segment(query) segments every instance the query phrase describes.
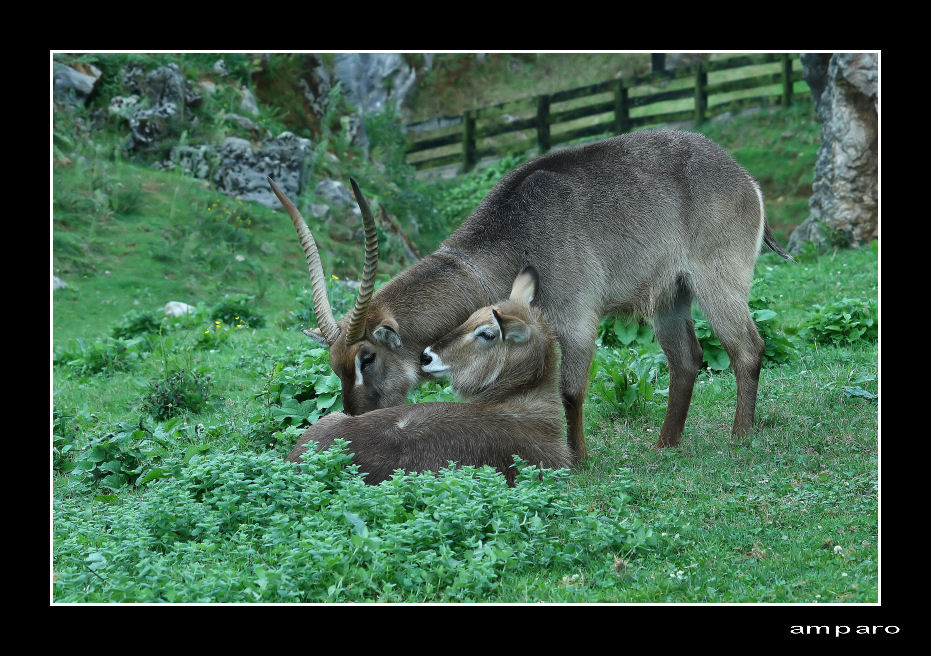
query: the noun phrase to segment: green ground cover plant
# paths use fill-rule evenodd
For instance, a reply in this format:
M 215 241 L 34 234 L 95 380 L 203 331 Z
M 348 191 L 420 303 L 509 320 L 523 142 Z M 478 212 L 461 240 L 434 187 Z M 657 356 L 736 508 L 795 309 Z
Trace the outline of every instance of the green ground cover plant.
M 399 476 L 379 486 L 365 486 L 353 470 L 345 442 L 326 452 L 309 455 L 302 475 L 274 454 L 240 453 L 232 450 L 194 458 L 144 495 L 100 498 L 91 507 L 66 498 L 56 502 L 56 541 L 61 572 L 56 583 L 61 601 L 459 601 L 480 599 L 497 587 L 502 578 L 540 568 L 566 570 L 605 558 L 603 554 L 632 552 L 654 541 L 648 531 L 624 518 L 626 480 L 613 482 L 613 506 L 606 511 L 579 511 L 566 472 L 541 472 L 523 465 L 513 490 L 490 468 L 454 468 L 438 478 L 430 474 Z

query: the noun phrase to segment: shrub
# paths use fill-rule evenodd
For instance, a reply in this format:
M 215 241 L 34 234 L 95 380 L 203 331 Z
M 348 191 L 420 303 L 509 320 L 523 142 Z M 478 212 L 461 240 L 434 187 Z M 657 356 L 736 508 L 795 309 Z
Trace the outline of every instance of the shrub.
M 750 313 L 756 325 L 758 332 L 765 343 L 764 362 L 784 363 L 794 355 L 796 349 L 792 341 L 778 326 L 777 313 L 768 307 L 776 301 L 768 297 L 751 297 L 749 301 Z M 723 346 L 714 333 L 710 324 L 698 308 L 693 307 L 693 319 L 696 335 L 703 350 L 703 359 L 706 366 L 715 371 L 722 371 L 730 367 L 731 361 Z
M 612 347 L 627 347 L 636 343 L 646 347 L 655 339 L 652 327 L 632 317 L 609 315 L 601 320 L 598 331 L 598 335 L 602 345 Z
M 789 360 L 796 351 L 793 341 L 778 327 L 777 313 L 768 308 L 776 302 L 771 297 L 755 296 L 749 299 L 750 313 L 765 344 L 764 361 L 783 363 Z M 607 316 L 599 324 L 598 336 L 602 345 L 612 347 L 635 347 L 646 348 L 655 341 L 653 329 L 650 325 L 629 317 L 619 316 Z M 730 359 L 723 346 L 717 338 L 710 325 L 697 306 L 693 306 L 692 316 L 697 339 L 703 350 L 704 365 L 718 371 L 725 370 L 730 364 Z
M 215 320 L 206 328 L 197 333 L 194 344 L 195 348 L 207 350 L 213 350 L 217 349 L 228 340 L 231 331 L 219 320 Z
M 126 339 L 158 332 L 161 327 L 161 318 L 155 311 L 149 311 L 132 310 L 126 313 L 120 321 L 111 331 L 111 337 L 118 339 Z
M 254 297 L 246 294 L 227 294 L 211 308 L 210 316 L 213 320 L 218 321 L 238 327 L 260 328 L 265 324 L 265 318 L 254 306 Z
M 181 369 L 176 372 L 168 374 L 166 378 L 152 383 L 149 391 L 142 401 L 142 411 L 157 419 L 168 419 L 183 411 L 198 412 L 206 406 L 209 396 L 210 376 Z
M 73 375 L 82 376 L 90 376 L 102 373 L 111 373 L 117 371 L 125 371 L 131 368 L 133 364 L 145 358 L 147 352 L 145 339 L 141 336 L 129 339 L 107 338 L 88 343 L 80 337 L 69 340 L 65 346 L 57 350 L 53 358 L 53 363 L 58 366 L 68 367 Z
M 853 344 L 859 341 L 875 341 L 878 337 L 878 308 L 875 299 L 864 300 L 858 299 L 845 298 L 828 305 L 814 305 L 815 311 L 807 321 L 802 324 L 800 333 L 813 342 L 836 345 Z
M 340 379 L 330 368 L 327 350 L 317 347 L 301 351 L 293 363 L 277 362 L 272 370 L 264 392 L 266 404 L 271 418 L 276 424 L 276 428 L 310 425 L 316 422 L 320 417 L 329 412 L 343 411 Z
M 85 411 L 64 411 L 57 407 L 53 407 L 53 445 L 52 449 L 53 459 L 53 469 L 60 474 L 67 473 L 73 469 L 75 456 L 81 436 L 88 425 L 92 423 L 94 418 Z
M 132 183 L 128 185 L 121 182 L 114 182 L 106 186 L 106 192 L 110 209 L 117 215 L 127 215 L 137 210 L 142 194 L 142 189 L 140 184 L 136 183 Z
M 768 308 L 776 303 L 775 299 L 763 296 L 751 297 L 749 304 L 751 316 L 754 320 L 759 333 L 765 344 L 764 361 L 764 366 L 767 361 L 779 364 L 787 362 L 796 354 L 797 349 L 794 343 L 779 326 L 776 320 L 779 314 Z
M 116 490 L 125 486 L 134 486 L 140 483 L 157 478 L 158 471 L 147 476 L 157 462 L 173 452 L 176 440 L 173 430 L 177 420 L 153 428 L 147 426 L 141 421 L 137 424 L 118 423 L 106 431 L 92 438 L 75 459 L 75 463 L 70 472 L 72 476 L 94 487 L 101 486 Z
M 655 388 L 659 373 L 665 366 L 665 357 L 662 352 L 652 349 L 616 348 L 605 347 L 597 350 L 590 371 L 590 394 L 597 402 L 628 411 L 648 400 L 652 399 L 655 393 L 665 394 L 665 390 L 659 390 Z

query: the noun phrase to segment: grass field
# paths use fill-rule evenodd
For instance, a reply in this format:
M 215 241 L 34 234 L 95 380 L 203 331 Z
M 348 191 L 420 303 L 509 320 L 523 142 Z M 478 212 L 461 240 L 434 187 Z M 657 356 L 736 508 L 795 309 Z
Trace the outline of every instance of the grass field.
M 700 374 L 681 447 L 662 451 L 653 448 L 665 410 L 668 374 L 647 329 L 632 337 L 606 321 L 585 417 L 590 457 L 579 469 L 538 479 L 531 470 L 513 490 L 485 471 L 455 470 L 440 478 L 404 476 L 377 488 L 364 487 L 338 451 L 317 457 L 311 474 L 299 475 L 281 461 L 306 423 L 340 407 L 339 389 L 322 350 L 311 347 L 297 329 L 307 318 L 307 273 L 292 228 L 281 213 L 241 204 L 187 179 L 105 156 L 54 163 L 53 268 L 70 286 L 54 292 L 52 310 L 51 595 L 54 602 L 169 601 L 179 602 L 380 601 L 400 602 L 871 603 L 878 601 L 878 248 L 807 253 L 791 264 L 766 251 L 759 261 L 751 294 L 764 337 L 778 349 L 764 363 L 754 433 L 736 440 L 729 436 L 736 394 L 733 371 L 716 359 L 713 335 L 702 336 L 709 367 Z M 762 182 L 772 223 L 782 243 L 803 216 L 818 139 L 804 107 L 784 112 L 764 112 L 703 127 Z M 358 245 L 321 242 L 327 274 L 353 277 L 360 266 Z M 172 299 L 199 306 L 197 312 L 180 320 L 163 319 L 159 308 Z M 330 280 L 338 316 L 351 304 L 351 291 Z M 411 401 L 449 397 L 449 391 L 433 383 L 414 392 Z M 478 199 L 493 180 L 489 175 L 479 183 L 459 180 Z M 634 393 L 621 399 L 615 382 L 622 373 Z

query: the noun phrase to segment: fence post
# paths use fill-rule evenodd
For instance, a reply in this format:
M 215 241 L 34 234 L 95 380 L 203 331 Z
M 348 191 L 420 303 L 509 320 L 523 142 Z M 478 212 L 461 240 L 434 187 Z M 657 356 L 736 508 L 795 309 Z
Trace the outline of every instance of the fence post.
M 462 172 L 466 172 L 472 169 L 476 162 L 475 123 L 475 116 L 473 110 L 466 110 L 463 114 L 463 135 L 462 139 L 463 159 L 463 163 Z
M 550 148 L 550 128 L 549 123 L 550 97 L 547 93 L 537 97 L 537 111 L 536 124 L 538 145 L 540 154 L 546 153 Z
M 782 108 L 788 108 L 792 102 L 793 87 L 792 74 L 792 60 L 789 54 L 787 53 L 782 55 L 782 60 L 783 68 L 782 73 L 783 81 L 782 104 Z
M 615 134 L 622 134 L 628 132 L 630 128 L 628 101 L 628 90 L 622 79 L 618 79 L 614 92 Z
M 705 115 L 707 107 L 707 70 L 704 62 L 699 62 L 697 66 L 695 92 L 695 125 L 701 124 L 705 119 Z

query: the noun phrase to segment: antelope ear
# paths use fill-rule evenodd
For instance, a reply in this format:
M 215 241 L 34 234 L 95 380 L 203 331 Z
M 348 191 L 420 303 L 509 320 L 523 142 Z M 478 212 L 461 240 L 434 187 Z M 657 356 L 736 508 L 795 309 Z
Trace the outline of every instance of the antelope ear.
M 303 333 L 325 348 L 330 349 L 330 344 L 322 334 L 318 327 L 312 330 L 302 329 Z
M 514 281 L 510 297 L 513 300 L 525 302 L 529 305 L 533 300 L 536 295 L 539 284 L 539 274 L 533 266 L 526 266 L 520 273 Z
M 512 341 L 516 343 L 522 343 L 528 341 L 531 335 L 531 329 L 529 325 L 519 318 L 515 316 L 500 313 L 497 309 L 493 309 L 493 314 L 500 327 L 503 339 Z
M 398 327 L 396 322 L 392 319 L 386 319 L 373 331 L 372 336 L 376 341 L 386 346 L 392 350 L 399 348 L 403 344 L 398 333 Z

